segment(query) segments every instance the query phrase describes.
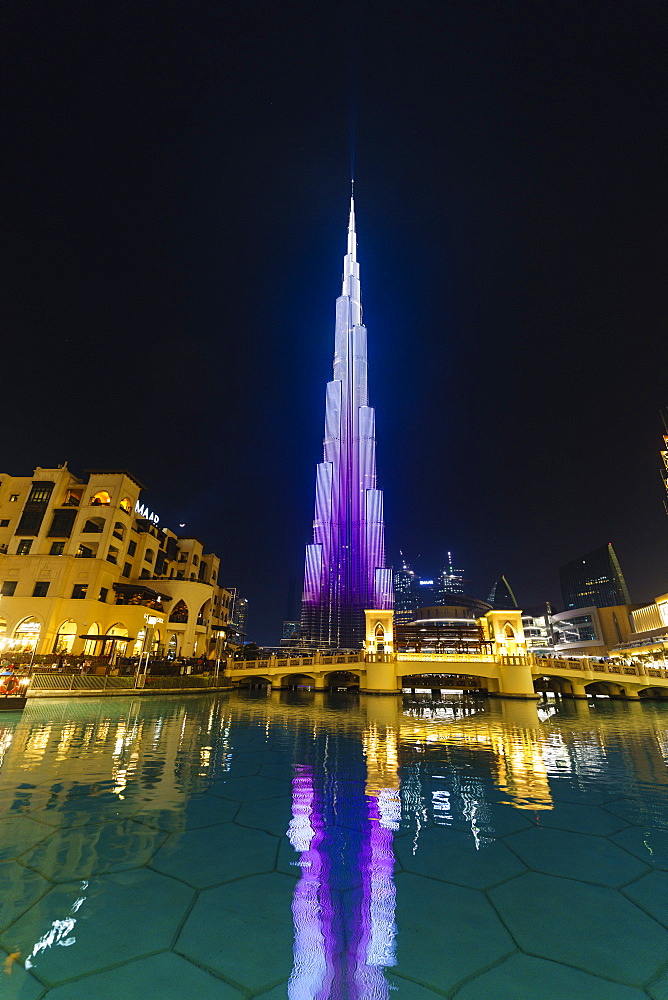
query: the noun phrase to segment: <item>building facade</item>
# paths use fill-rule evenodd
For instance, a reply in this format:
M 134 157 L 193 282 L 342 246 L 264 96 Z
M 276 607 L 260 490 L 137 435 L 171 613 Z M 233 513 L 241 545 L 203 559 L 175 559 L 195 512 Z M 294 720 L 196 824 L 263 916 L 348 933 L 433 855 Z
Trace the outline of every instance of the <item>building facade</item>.
M 361 296 L 356 237 L 354 201 L 351 197 L 348 231 L 347 252 L 344 258 L 342 292 L 336 303 L 336 312 L 333 380 L 327 384 L 323 460 L 317 467 L 313 540 L 306 548 L 302 610 L 302 640 L 318 648 L 359 648 L 365 637 L 365 608 L 388 609 L 393 606 L 392 572 L 385 565 L 383 495 L 376 485 L 375 410 L 368 405 L 367 374 L 367 331 L 362 322 Z
M 618 560 L 611 542 L 591 551 L 560 568 L 559 573 L 562 594 L 565 610 L 593 607 L 600 608 L 616 606 L 631 603 L 628 589 Z
M 55 469 L 36 468 L 31 476 L 21 477 L 0 474 L 0 644 L 5 654 L 30 652 L 36 656 L 66 655 L 105 656 L 111 660 L 144 652 L 172 658 L 214 655 L 218 638 L 226 635 L 231 593 L 218 583 L 219 559 L 196 538 L 182 538 L 159 524 L 159 519 L 142 501 L 143 486 L 129 471 L 94 470 L 81 480 L 64 465 Z

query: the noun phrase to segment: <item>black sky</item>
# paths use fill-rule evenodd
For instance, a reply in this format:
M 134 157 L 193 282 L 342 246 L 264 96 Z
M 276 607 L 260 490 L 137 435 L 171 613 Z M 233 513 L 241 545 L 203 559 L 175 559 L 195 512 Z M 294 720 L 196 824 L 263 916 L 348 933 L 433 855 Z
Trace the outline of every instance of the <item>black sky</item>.
M 363 301 L 370 342 L 370 394 L 377 411 L 379 484 L 385 491 L 387 558 L 397 564 L 399 548 L 424 573 L 437 571 L 448 548 L 467 572 L 468 590 L 483 597 L 504 571 L 523 606 L 549 599 L 560 606 L 557 567 L 597 545 L 613 541 L 635 601 L 668 591 L 668 533 L 659 477 L 660 407 L 668 402 L 666 346 L 659 291 L 665 260 L 665 5 L 658 3 L 416 3 L 62 2 L 6 4 L 2 29 L 5 105 L 6 306 L 2 389 L 2 471 L 20 476 L 67 460 L 72 469 L 128 467 L 149 488 L 145 499 L 167 525 L 199 536 L 222 556 L 222 580 L 238 585 L 251 601 L 250 635 L 264 643 L 277 642 L 291 577 L 299 578 L 312 515 L 315 464 L 321 456 L 325 382 L 331 377 L 334 301 L 339 292 L 349 190 L 351 107 L 356 106 L 356 193 Z

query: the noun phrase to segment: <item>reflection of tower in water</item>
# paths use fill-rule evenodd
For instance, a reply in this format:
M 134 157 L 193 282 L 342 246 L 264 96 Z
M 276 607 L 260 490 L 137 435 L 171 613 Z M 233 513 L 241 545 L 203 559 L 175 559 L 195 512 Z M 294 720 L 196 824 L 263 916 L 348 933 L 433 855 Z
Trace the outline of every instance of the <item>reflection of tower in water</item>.
M 288 833 L 292 845 L 300 855 L 301 876 L 296 886 L 292 905 L 295 930 L 293 970 L 288 987 L 289 1000 L 325 1000 L 333 996 L 362 1000 L 390 998 L 390 987 L 383 970 L 395 964 L 395 906 L 393 834 L 400 821 L 395 730 L 387 730 L 384 735 L 371 726 L 363 736 L 363 758 L 350 767 L 354 772 L 337 777 L 327 763 L 337 756 L 333 743 L 342 736 L 317 739 L 318 751 L 314 765 L 295 764 L 293 782 L 293 816 Z

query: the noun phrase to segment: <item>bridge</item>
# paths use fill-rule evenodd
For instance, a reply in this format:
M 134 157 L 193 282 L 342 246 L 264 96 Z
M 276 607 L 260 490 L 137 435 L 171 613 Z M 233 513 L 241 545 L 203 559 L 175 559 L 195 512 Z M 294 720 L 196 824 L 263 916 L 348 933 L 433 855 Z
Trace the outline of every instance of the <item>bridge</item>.
M 630 663 L 617 658 L 606 661 L 584 657 L 576 659 L 537 656 L 526 649 L 520 612 L 489 612 L 483 620 L 489 640 L 482 652 L 466 652 L 394 649 L 393 611 L 367 611 L 367 632 L 364 648 L 356 652 L 303 655 L 275 654 L 253 661 L 225 660 L 224 676 L 235 684 L 263 683 L 278 689 L 299 686 L 322 690 L 334 687 L 358 686 L 361 693 L 397 695 L 407 686 L 415 687 L 410 678 L 420 678 L 419 686 L 467 690 L 476 689 L 498 697 L 532 699 L 549 690 L 571 698 L 585 698 L 592 693 L 631 699 L 668 697 L 668 668 L 636 662 Z

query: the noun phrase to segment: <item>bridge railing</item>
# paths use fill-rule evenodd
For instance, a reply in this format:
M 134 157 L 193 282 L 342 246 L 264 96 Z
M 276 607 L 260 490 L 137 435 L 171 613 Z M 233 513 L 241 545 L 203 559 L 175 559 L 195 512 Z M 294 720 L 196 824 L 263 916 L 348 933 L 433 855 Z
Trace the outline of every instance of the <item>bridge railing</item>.
M 366 662 L 364 652 L 358 654 L 346 653 L 328 655 L 315 654 L 307 657 L 280 657 L 273 655 L 268 658 L 244 661 L 227 659 L 225 668 L 228 673 L 239 671 L 261 672 L 276 669 L 294 670 L 296 668 L 312 669 L 314 667 L 331 666 L 336 667 L 341 665 L 362 664 Z M 394 658 L 388 655 L 387 659 Z
M 587 672 L 620 676 L 653 677 L 657 678 L 668 679 L 668 670 L 647 666 L 639 663 L 629 664 L 617 659 L 613 659 L 606 661 L 596 660 L 584 657 L 577 659 L 557 657 L 533 657 L 533 669 L 537 672 L 543 671 L 547 672 L 551 669 L 570 671 Z

